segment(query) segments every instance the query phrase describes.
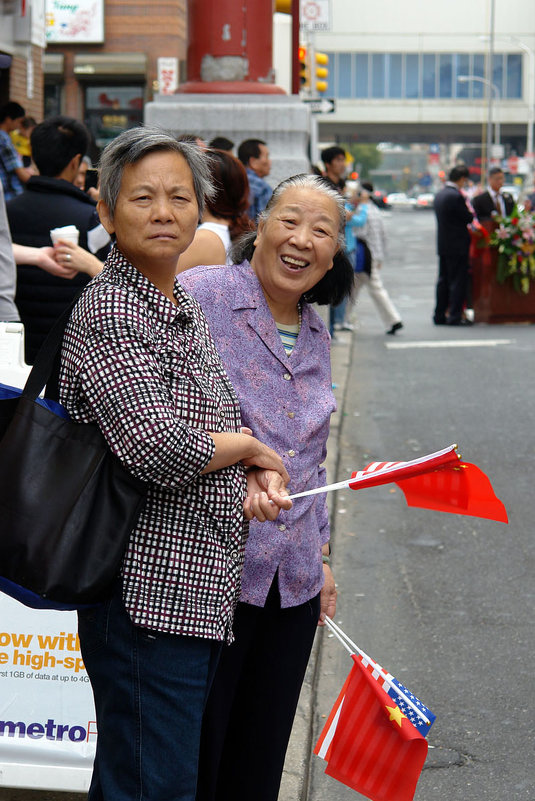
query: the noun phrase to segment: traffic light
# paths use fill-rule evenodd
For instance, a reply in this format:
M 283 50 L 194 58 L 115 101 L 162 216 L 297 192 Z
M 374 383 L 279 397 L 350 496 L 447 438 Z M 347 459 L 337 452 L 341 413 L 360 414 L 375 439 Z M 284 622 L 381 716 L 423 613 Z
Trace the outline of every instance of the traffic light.
M 299 46 L 298 51 L 299 68 L 300 86 L 301 90 L 308 88 L 310 80 L 309 70 L 307 58 L 307 49 L 303 46 Z
M 315 88 L 318 93 L 322 93 L 327 91 L 328 85 L 327 81 L 328 75 L 328 71 L 327 67 L 329 60 L 328 54 L 317 52 L 315 54 Z

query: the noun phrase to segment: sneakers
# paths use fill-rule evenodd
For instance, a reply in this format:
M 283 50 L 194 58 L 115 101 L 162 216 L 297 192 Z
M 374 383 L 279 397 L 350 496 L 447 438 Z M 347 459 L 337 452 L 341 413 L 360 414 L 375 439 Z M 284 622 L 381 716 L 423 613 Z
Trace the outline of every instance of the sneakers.
M 399 322 L 394 323 L 390 329 L 385 333 L 388 335 L 395 335 L 397 331 L 401 330 L 403 328 L 403 324 L 401 321 L 397 321 Z

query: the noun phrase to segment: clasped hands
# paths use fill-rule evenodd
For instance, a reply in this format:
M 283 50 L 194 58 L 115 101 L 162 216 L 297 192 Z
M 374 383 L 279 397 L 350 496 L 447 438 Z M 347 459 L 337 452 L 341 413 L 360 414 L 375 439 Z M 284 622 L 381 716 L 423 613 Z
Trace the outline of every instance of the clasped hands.
M 264 445 L 265 451 L 260 459 L 257 455 L 249 460 L 245 459 L 241 462 L 248 468 L 246 476 L 247 480 L 247 495 L 243 507 L 245 519 L 250 520 L 254 518 L 261 522 L 268 520 L 275 520 L 282 509 L 289 510 L 293 505 L 286 488 L 290 479 L 280 456 Z M 251 428 L 243 427 L 240 433 L 252 435 Z

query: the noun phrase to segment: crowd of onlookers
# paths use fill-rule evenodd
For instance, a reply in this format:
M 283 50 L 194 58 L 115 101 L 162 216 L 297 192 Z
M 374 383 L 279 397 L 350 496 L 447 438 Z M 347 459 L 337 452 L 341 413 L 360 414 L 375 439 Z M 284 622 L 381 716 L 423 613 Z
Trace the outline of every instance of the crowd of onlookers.
M 97 208 L 99 198 L 98 173 L 89 159 L 90 137 L 83 123 L 65 116 L 51 117 L 38 124 L 19 103 L 12 101 L 0 108 L 0 173 L 3 200 L 0 204 L 2 248 L 0 255 L 0 319 L 23 321 L 27 362 L 31 364 L 53 320 L 91 278 L 100 272 L 112 241 L 100 223 Z M 269 146 L 261 139 L 247 139 L 237 146 L 225 136 L 218 136 L 207 143 L 195 134 L 183 134 L 177 138 L 208 150 L 217 192 L 208 201 L 191 245 L 179 257 L 177 273 L 195 266 L 229 263 L 231 245 L 237 238 L 255 227 L 274 190 L 267 181 L 271 167 Z M 514 201 L 509 194 L 501 192 L 504 176 L 500 167 L 490 170 L 488 186 L 477 193 L 468 190 L 469 173 L 463 166 L 455 168 L 434 202 L 438 223 L 439 272 L 434 323 L 470 324 L 463 308 L 470 306 L 467 226 L 474 217 L 482 221 L 510 212 Z M 310 169 L 345 198 L 346 210 L 345 247 L 355 271 L 354 301 L 366 286 L 388 334 L 393 335 L 403 327 L 402 320 L 383 283 L 381 269 L 385 256 L 386 237 L 384 223 L 370 182 L 363 181 L 357 190 L 346 185 L 347 163 L 345 149 L 336 145 L 325 148 L 321 154 L 324 170 Z M 330 308 L 330 333 L 335 342 L 339 330 L 352 330 L 354 325 L 349 303 Z M 75 239 L 59 232 L 52 243 L 50 231 L 72 225 L 78 230 Z M 524 200 L 527 209 L 535 206 L 535 195 Z
M 100 223 L 97 208 L 99 198 L 98 175 L 88 156 L 90 137 L 84 125 L 75 119 L 63 116 L 51 117 L 38 124 L 33 118 L 25 116 L 24 107 L 12 100 L 0 109 L 0 175 L 3 198 L 0 202 L 0 218 L 2 249 L 0 257 L 0 320 L 22 320 L 25 328 L 26 361 L 31 364 L 52 322 L 88 281 L 101 270 L 111 245 L 111 239 Z M 268 145 L 260 139 L 247 139 L 237 147 L 237 156 L 233 155 L 234 143 L 222 135 L 207 143 L 195 135 L 184 134 L 178 140 L 195 143 L 210 152 L 210 162 L 217 191 L 208 201 L 193 241 L 179 259 L 178 272 L 198 264 L 226 264 L 232 241 L 254 227 L 259 213 L 266 207 L 273 190 L 265 179 L 271 168 Z M 50 231 L 74 225 L 77 233 L 74 239 L 61 230 L 52 241 Z

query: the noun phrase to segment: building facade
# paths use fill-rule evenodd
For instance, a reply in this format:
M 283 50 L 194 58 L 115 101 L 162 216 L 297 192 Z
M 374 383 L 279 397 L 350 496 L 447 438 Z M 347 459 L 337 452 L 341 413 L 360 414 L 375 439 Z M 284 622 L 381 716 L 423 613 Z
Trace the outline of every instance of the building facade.
M 314 34 L 316 48 L 329 54 L 329 71 L 327 96 L 336 98 L 336 112 L 320 116 L 320 139 L 325 140 L 372 142 L 387 141 L 401 143 L 422 142 L 444 144 L 459 142 L 480 142 L 488 116 L 488 93 L 492 94 L 492 113 L 501 133 L 501 142 L 521 156 L 527 145 L 527 126 L 535 97 L 535 4 L 530 0 L 451 0 L 447 3 L 422 3 L 417 0 L 406 0 L 402 3 L 380 0 L 368 3 L 351 0 L 331 0 L 331 30 Z M 494 56 L 489 64 L 489 35 L 493 4 L 494 8 Z
M 65 3 L 60 0 L 46 0 L 46 25 L 47 47 L 44 59 L 45 114 L 64 113 L 84 121 L 92 134 L 94 157 L 116 134 L 143 121 L 143 106 L 161 89 L 160 83 L 166 80 L 171 91 L 178 81 L 179 71 L 184 69 L 187 45 L 186 0 L 159 0 L 153 3 L 146 0 L 81 0 Z
M 43 55 L 45 44 L 45 21 L 44 0 L 0 0 L 0 106 L 10 100 L 18 102 L 24 107 L 26 114 L 40 120 L 43 114 Z

